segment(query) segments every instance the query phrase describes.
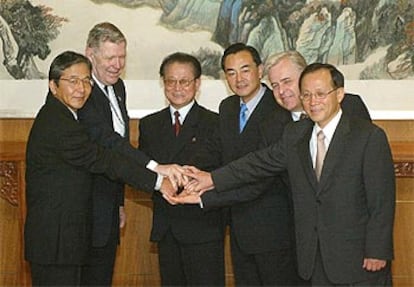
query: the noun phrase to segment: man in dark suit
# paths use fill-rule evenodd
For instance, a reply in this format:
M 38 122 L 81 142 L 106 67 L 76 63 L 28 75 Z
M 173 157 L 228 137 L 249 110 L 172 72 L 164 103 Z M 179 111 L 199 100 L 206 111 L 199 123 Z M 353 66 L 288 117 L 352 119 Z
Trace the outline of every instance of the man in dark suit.
M 291 112 L 292 119 L 295 121 L 299 120 L 301 117 L 306 116 L 300 99 L 299 82 L 300 75 L 307 65 L 306 61 L 300 53 L 296 51 L 286 51 L 284 52 L 274 54 L 268 57 L 265 64 L 265 73 L 272 88 L 274 97 L 280 105 Z M 341 103 L 341 108 L 345 114 L 358 117 L 372 121 L 367 108 L 359 95 L 357 95 L 346 93 Z
M 218 167 L 220 161 L 212 155 L 204 156 L 208 141 L 213 135 L 218 126 L 218 115 L 197 104 L 195 97 L 201 83 L 201 66 L 198 60 L 191 55 L 177 52 L 168 56 L 163 60 L 160 69 L 160 75 L 164 84 L 164 93 L 170 105 L 165 109 L 140 119 L 139 148 L 147 154 L 161 163 L 175 162 L 182 165 L 186 164 L 193 165 L 209 170 Z M 151 238 L 158 246 L 161 281 L 163 286 L 194 286 L 198 285 L 217 286 L 224 286 L 224 224 L 221 210 L 217 209 L 205 212 L 197 206 L 172 206 L 159 194 L 154 193 L 153 222 Z
M 207 210 L 218 207 L 229 206 L 229 219 L 232 261 L 236 284 L 242 286 L 279 285 L 283 286 L 296 284 L 297 276 L 294 250 L 293 219 L 289 189 L 280 175 L 252 184 L 246 185 L 225 194 L 207 193 L 202 196 L 202 203 L 203 209 Z M 222 164 L 226 164 L 264 146 L 262 133 L 273 134 L 276 138 L 281 135 L 284 127 L 290 120 L 290 114 L 275 102 L 271 90 L 261 83 L 263 67 L 259 54 L 253 47 L 241 43 L 237 43 L 228 47 L 224 52 L 222 59 L 222 67 L 229 87 L 235 94 L 223 100 L 219 106 L 220 127 L 218 136 L 214 144 L 209 145 L 211 155 L 219 150 L 222 160 Z M 241 128 L 242 116 L 246 116 L 245 125 Z M 273 118 L 272 124 L 268 124 L 267 118 Z M 243 113 L 243 106 L 247 107 L 247 112 Z
M 27 214 L 24 233 L 25 245 L 25 257 L 31 264 L 33 286 L 80 286 L 82 266 L 86 263 L 91 242 L 92 208 L 92 177 L 90 172 L 105 174 L 112 179 L 126 182 L 137 188 L 152 191 L 156 182 L 156 174 L 136 164 L 133 160 L 92 143 L 87 133 L 77 120 L 77 111 L 84 105 L 90 94 L 92 85 L 91 64 L 85 56 L 69 51 L 61 54 L 53 60 L 49 73 L 49 93 L 33 124 L 28 140 L 26 156 L 26 192 Z M 175 192 L 172 188 L 168 188 L 168 181 L 163 181 L 161 186 L 163 191 Z
M 158 165 L 142 152 L 130 145 L 129 137 L 129 118 L 126 107 L 126 93 L 124 83 L 120 77 L 125 67 L 126 49 L 127 41 L 122 32 L 114 25 L 106 21 L 95 25 L 90 31 L 88 36 L 85 54 L 92 63 L 92 76 L 95 83 L 90 97 L 84 106 L 78 113 L 81 124 L 86 127 L 91 138 L 101 145 L 133 158 L 138 164 L 166 176 L 176 167 Z M 95 175 L 93 182 L 93 228 L 92 247 L 90 253 L 90 259 L 83 273 L 83 285 L 102 286 L 110 286 L 112 282 L 113 269 L 115 263 L 116 251 L 120 238 L 120 229 L 125 225 L 126 219 L 124 208 L 124 183 L 112 180 L 104 175 Z M 159 175 L 158 182 L 163 178 Z
M 300 79 L 301 101 L 310 119 L 292 123 L 287 126 L 280 142 L 267 148 L 249 155 L 209 174 L 195 170 L 187 174 L 199 181 L 187 186 L 188 190 L 207 190 L 214 186 L 220 192 L 272 175 L 287 169 L 291 183 L 295 215 L 295 224 L 299 273 L 305 279 L 310 279 L 314 286 L 391 286 L 391 261 L 393 257 L 393 226 L 395 206 L 395 176 L 390 148 L 384 131 L 368 121 L 355 117 L 351 117 L 342 112 L 340 103 L 344 96 L 344 77 L 333 65 L 316 63 L 309 66 L 302 73 Z M 200 202 L 198 194 L 180 198 L 168 198 L 173 202 Z

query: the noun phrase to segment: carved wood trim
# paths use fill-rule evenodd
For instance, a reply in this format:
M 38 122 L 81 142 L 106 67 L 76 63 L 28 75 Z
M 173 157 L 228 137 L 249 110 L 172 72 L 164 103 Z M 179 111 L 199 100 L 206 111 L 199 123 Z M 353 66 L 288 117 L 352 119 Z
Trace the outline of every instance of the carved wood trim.
M 14 206 L 18 206 L 18 173 L 17 162 L 13 161 L 0 161 L 0 181 L 1 185 L 0 190 L 0 198 L 4 199 Z
M 394 168 L 396 177 L 414 177 L 414 162 L 400 161 L 395 161 L 394 164 Z

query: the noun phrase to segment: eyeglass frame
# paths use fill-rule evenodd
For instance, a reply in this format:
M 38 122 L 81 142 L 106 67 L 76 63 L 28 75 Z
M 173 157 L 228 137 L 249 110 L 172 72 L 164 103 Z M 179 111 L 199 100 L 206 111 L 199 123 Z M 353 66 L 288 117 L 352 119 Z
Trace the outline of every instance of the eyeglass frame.
M 94 83 L 94 81 L 93 79 L 89 77 L 83 79 L 77 78 L 79 77 L 69 78 L 62 78 L 62 77 L 58 79 L 60 80 L 67 81 L 71 86 L 76 87 L 81 83 L 84 85 L 89 85 L 87 86 L 93 87 Z
M 309 102 L 313 96 L 314 97 L 318 100 L 322 100 L 326 99 L 328 95 L 339 89 L 341 87 L 337 87 L 327 92 L 323 93 L 310 93 L 302 94 L 298 97 L 304 102 Z
M 177 84 L 181 87 L 184 88 L 188 88 L 191 84 L 193 82 L 198 78 L 194 78 L 190 80 L 186 79 L 179 79 L 181 80 L 173 79 L 163 79 L 164 86 L 167 88 L 174 88 Z

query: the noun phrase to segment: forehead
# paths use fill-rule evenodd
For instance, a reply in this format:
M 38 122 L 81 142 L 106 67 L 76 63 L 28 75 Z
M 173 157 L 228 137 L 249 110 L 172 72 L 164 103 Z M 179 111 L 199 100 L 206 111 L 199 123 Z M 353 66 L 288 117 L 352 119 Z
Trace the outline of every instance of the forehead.
M 189 74 L 193 75 L 194 73 L 193 65 L 191 63 L 171 62 L 165 66 L 165 76 L 180 74 Z
M 314 71 L 303 76 L 301 83 L 301 86 L 311 87 L 324 85 L 325 86 L 331 86 L 332 82 L 332 80 L 330 72 L 326 69 L 320 69 L 315 71 Z
M 91 72 L 87 64 L 83 63 L 78 63 L 68 67 L 62 71 L 62 76 L 70 76 L 74 77 L 77 76 L 81 77 L 89 76 Z
M 101 54 L 106 56 L 114 54 L 125 54 L 126 52 L 126 43 L 127 42 L 123 41 L 116 43 L 109 41 L 104 41 L 103 43 L 102 41 L 97 49 L 99 52 Z
M 254 61 L 252 56 L 250 52 L 244 50 L 236 53 L 230 54 L 226 57 L 224 64 L 226 69 L 228 68 L 232 68 L 247 65 L 254 63 Z
M 300 71 L 298 66 L 293 63 L 293 62 L 286 58 L 280 61 L 269 69 L 269 78 L 276 81 L 276 80 L 280 80 L 284 78 L 298 78 L 300 75 L 301 71 Z

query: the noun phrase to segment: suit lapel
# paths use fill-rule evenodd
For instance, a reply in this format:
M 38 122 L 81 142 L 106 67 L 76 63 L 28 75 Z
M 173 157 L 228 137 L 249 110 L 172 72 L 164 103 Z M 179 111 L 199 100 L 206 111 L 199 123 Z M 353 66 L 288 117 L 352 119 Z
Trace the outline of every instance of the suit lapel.
M 320 181 L 320 188 L 322 189 L 325 185 L 329 183 L 329 179 L 331 178 L 331 175 L 335 169 L 335 166 L 341 162 L 341 160 L 345 153 L 344 152 L 346 146 L 347 146 L 349 134 L 350 134 L 350 130 L 349 119 L 342 115 L 342 117 L 338 124 L 326 154 L 322 171 Z
M 199 122 L 199 105 L 195 102 L 193 106 L 187 115 L 183 124 L 180 132 L 173 142 L 170 159 L 171 160 L 184 148 L 186 144 L 197 140 L 195 132 L 197 131 L 197 127 Z
M 245 134 L 249 134 L 249 130 L 250 130 L 252 126 L 255 130 L 258 127 L 263 120 L 264 115 L 268 115 L 271 110 L 275 108 L 275 103 L 272 92 L 271 93 L 270 89 L 266 88 L 266 90 L 263 96 L 260 100 L 250 116 L 243 131 L 241 135 Z M 237 128 L 239 125 L 239 114 L 240 106 L 238 106 L 236 120 L 237 118 Z
M 113 126 L 112 118 L 112 114 L 109 100 L 103 91 L 96 85 L 95 87 L 94 85 L 93 91 L 95 98 L 96 101 L 99 106 L 98 110 L 102 111 L 104 114 L 102 118 L 106 120 L 108 125 Z
M 312 133 L 313 125 L 309 119 L 309 127 L 306 128 L 297 145 L 297 150 L 299 155 L 299 159 L 305 174 L 308 180 L 311 184 L 315 191 L 316 191 L 318 187 L 317 185 L 318 185 L 312 162 L 312 157 L 311 159 L 309 144 Z

